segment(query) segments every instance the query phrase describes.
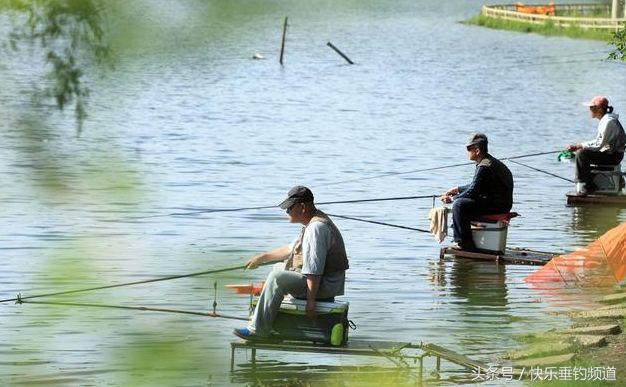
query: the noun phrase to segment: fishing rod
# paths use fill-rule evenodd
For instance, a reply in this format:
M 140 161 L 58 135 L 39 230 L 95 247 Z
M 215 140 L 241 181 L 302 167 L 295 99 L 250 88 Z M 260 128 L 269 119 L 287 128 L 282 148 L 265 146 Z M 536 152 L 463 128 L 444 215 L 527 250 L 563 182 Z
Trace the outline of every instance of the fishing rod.
M 214 209 L 199 209 L 192 211 L 149 216 L 133 217 L 133 219 L 145 219 L 172 216 L 188 216 L 208 213 L 229 212 L 237 212 L 254 210 L 271 209 L 278 207 L 277 205 L 262 206 Z M 366 177 L 333 182 L 322 185 L 329 186 L 352 182 L 362 181 L 391 176 L 438 170 L 475 164 L 472 161 L 435 167 L 418 169 L 409 171 L 393 172 Z M 431 194 L 429 195 L 395 197 L 333 201 L 321 202 L 315 204 L 322 205 L 343 204 L 388 201 L 422 199 L 429 198 L 433 199 L 440 195 Z M 499 159 L 502 160 L 513 160 L 517 159 L 557 153 L 561 152 L 561 149 L 557 151 L 549 151 L 515 156 Z
M 49 293 L 35 295 L 23 297 L 24 296 L 19 295 L 15 298 L 0 300 L 0 303 L 9 302 L 23 302 L 30 299 L 63 295 L 87 292 L 91 291 L 136 285 L 185 278 L 225 272 L 245 269 L 248 265 L 239 265 L 218 269 L 208 270 L 185 274 L 162 277 L 138 281 L 123 283 L 102 286 L 78 289 Z
M 512 162 L 519 165 L 551 176 L 567 181 L 571 183 L 575 183 L 575 181 L 571 179 L 563 177 L 553 173 L 537 168 L 531 166 L 514 160 L 509 160 Z
M 270 206 L 248 207 L 215 209 L 199 209 L 194 211 L 182 213 L 173 213 L 165 215 L 157 215 L 142 217 L 140 218 L 150 218 L 166 216 L 185 216 L 208 213 L 223 212 L 238 212 L 242 211 L 266 209 L 277 208 L 279 205 L 272 205 Z M 340 201 L 315 202 L 316 205 L 345 204 L 356 203 L 375 202 L 388 201 L 411 200 L 418 199 L 435 198 L 440 195 L 431 194 L 431 195 L 408 196 L 398 197 L 392 197 L 368 199 L 342 200 Z
M 36 304 L 62 306 L 84 307 L 103 308 L 118 309 L 157 312 L 181 314 L 192 315 L 215 318 L 234 319 L 234 320 L 249 321 L 249 318 L 221 314 L 214 312 L 199 312 L 193 311 L 151 307 L 141 306 L 131 306 L 104 304 L 82 303 L 71 302 L 49 301 L 32 301 L 18 297 L 17 304 L 26 304 L 24 303 Z
M 345 183 L 362 181 L 386 177 L 393 176 L 423 172 L 438 170 L 462 166 L 471 165 L 475 163 L 471 161 L 462 163 L 452 164 L 442 166 L 418 169 L 406 171 L 398 172 L 391 172 L 362 178 L 358 178 L 339 181 L 328 183 L 322 186 L 328 186 L 341 184 Z M 551 151 L 528 154 L 509 157 L 505 158 L 501 158 L 500 160 L 513 160 L 523 158 L 559 153 L 563 150 L 557 150 L 555 151 Z
M 188 216 L 208 213 L 229 212 L 237 212 L 254 210 L 271 209 L 278 207 L 277 205 L 262 206 L 214 209 L 198 209 L 193 211 L 137 217 L 133 219 L 144 219 L 171 216 Z M 326 186 L 341 184 L 351 182 L 361 181 L 391 176 L 438 170 L 475 164 L 472 161 L 435 167 L 418 169 L 409 171 L 397 172 L 393 172 L 367 177 L 340 181 L 323 184 Z M 343 204 L 388 201 L 422 199 L 429 198 L 433 199 L 439 196 L 434 194 L 427 195 L 380 198 L 347 200 L 320 202 L 315 204 L 322 205 Z M 503 158 L 499 160 L 514 160 L 524 158 L 557 153 L 561 152 L 561 150 L 554 151 L 540 152 Z

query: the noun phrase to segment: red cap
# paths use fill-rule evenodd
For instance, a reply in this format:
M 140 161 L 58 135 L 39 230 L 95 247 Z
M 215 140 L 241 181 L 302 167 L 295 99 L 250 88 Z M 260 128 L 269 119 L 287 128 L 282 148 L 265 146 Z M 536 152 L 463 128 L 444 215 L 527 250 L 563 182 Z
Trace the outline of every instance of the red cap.
M 609 102 L 607 98 L 603 96 L 596 96 L 587 102 L 584 102 L 583 105 L 590 107 L 601 107 L 605 109 L 609 107 Z

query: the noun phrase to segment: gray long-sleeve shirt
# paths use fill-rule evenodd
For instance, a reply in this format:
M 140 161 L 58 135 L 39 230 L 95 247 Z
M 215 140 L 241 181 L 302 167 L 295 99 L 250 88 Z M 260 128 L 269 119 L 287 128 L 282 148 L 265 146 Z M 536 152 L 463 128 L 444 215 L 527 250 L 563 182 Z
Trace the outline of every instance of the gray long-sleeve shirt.
M 626 141 L 626 135 L 623 128 L 618 119 L 620 117 L 616 114 L 606 113 L 600 120 L 598 124 L 597 134 L 596 139 L 582 143 L 583 149 L 609 153 L 624 152 Z

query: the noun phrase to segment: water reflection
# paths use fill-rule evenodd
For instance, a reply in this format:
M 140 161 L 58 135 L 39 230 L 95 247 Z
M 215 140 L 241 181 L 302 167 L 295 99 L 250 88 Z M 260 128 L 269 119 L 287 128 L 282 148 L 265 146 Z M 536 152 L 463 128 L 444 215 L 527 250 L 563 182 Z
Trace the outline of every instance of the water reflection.
M 391 366 L 376 366 L 372 365 L 354 366 L 319 366 L 292 364 L 280 362 L 264 362 L 253 367 L 249 365 L 240 368 L 231 374 L 231 383 L 253 383 L 257 385 L 274 384 L 286 385 L 309 386 L 318 384 L 329 385 L 407 385 L 416 383 L 416 376 L 414 372 Z M 428 376 L 424 375 L 427 381 Z
M 490 261 L 479 261 L 457 257 L 455 256 L 450 274 L 450 289 L 454 295 L 461 299 L 465 299 L 469 306 L 493 307 L 497 308 L 499 312 L 506 311 L 507 301 L 506 266 Z
M 20 86 L 38 83 L 33 64 L 2 57 L 0 108 L 7 118 L 0 123 L 0 162 L 5 180 L 1 203 L 6 224 L 0 233 L 3 257 L 2 297 L 54 290 L 51 285 L 76 288 L 87 286 L 82 277 L 67 282 L 67 273 L 48 270 L 47 257 L 63 253 L 74 267 L 88 267 L 92 282 L 126 282 L 136 278 L 197 271 L 232 264 L 271 246 L 294 230 L 275 212 L 205 214 L 201 216 L 166 216 L 196 208 L 223 208 L 274 204 L 295 183 L 313 183 L 321 200 L 429 194 L 449 187 L 449 181 L 463 181 L 473 169 L 469 167 L 335 185 L 325 183 L 457 162 L 467 133 L 479 129 L 489 134 L 500 156 L 526 154 L 561 146 L 563 138 L 579 138 L 576 127 L 589 127 L 580 111 L 578 90 L 604 90 L 619 101 L 626 74 L 610 62 L 551 64 L 562 55 L 574 56 L 604 49 L 600 42 L 523 35 L 464 26 L 455 22 L 480 10 L 480 3 L 402 0 L 372 2 L 350 1 L 333 8 L 324 2 L 211 2 L 211 7 L 225 5 L 225 13 L 199 13 L 193 18 L 168 2 L 154 0 L 153 15 L 141 1 L 129 20 L 151 26 L 146 44 L 129 44 L 139 59 L 121 62 L 115 74 L 94 80 L 91 110 L 82 138 L 75 138 L 73 118 L 49 117 L 51 131 L 25 140 L 16 132 L 28 101 Z M 554 327 L 555 320 L 545 316 L 545 304 L 529 302 L 529 289 L 521 281 L 532 268 L 453 259 L 438 260 L 431 239 L 399 231 L 347 222 L 341 224 L 354 264 L 349 273 L 351 316 L 360 326 L 359 335 L 397 340 L 415 337 L 481 359 L 512 345 L 509 334 Z M 144 334 L 144 323 L 170 342 L 186 337 L 198 347 L 181 373 L 165 354 L 159 366 L 135 372 L 139 381 L 176 377 L 196 368 L 188 384 L 204 384 L 203 371 L 214 370 L 217 379 L 229 377 L 226 359 L 233 323 L 177 318 L 170 328 L 167 316 L 114 313 L 86 318 L 83 311 L 67 309 L 60 319 L 48 308 L 2 305 L 0 344 L 12 351 L 0 354 L 2 363 L 54 360 L 53 369 L 6 366 L 1 375 L 81 375 L 79 384 L 117 384 L 107 371 L 118 364 L 126 381 L 128 349 Z M 576 223 L 569 208 L 563 206 L 563 186 L 552 178 L 520 170 L 516 203 L 525 217 L 516 224 L 515 240 L 523 245 L 548 251 L 569 249 L 591 230 L 600 233 L 610 225 Z M 170 308 L 199 310 L 211 302 L 212 280 L 198 279 L 105 294 L 122 302 L 167 303 Z M 402 202 L 358 206 L 355 213 L 394 223 L 425 227 L 424 212 Z M 282 14 L 291 17 L 286 65 L 248 59 L 252 51 L 275 52 Z M 359 61 L 357 66 L 343 66 L 319 39 L 327 35 Z M 52 171 L 65 181 L 67 197 L 45 198 L 41 186 L 57 187 L 56 180 L 47 180 L 44 171 Z M 354 364 L 350 359 L 330 359 L 303 355 L 278 357 L 283 362 Z M 225 313 L 236 314 L 246 309 L 247 300 L 221 299 Z M 198 32 L 153 21 L 177 20 L 181 17 Z M 132 185 L 142 196 L 130 195 L 126 189 L 111 195 L 111 190 Z M 237 273 L 244 283 L 262 276 L 257 273 Z M 560 131 L 546 131 L 555 121 L 566 123 Z M 524 77 L 509 69 L 525 62 Z M 549 157 L 532 160 L 540 168 L 554 159 Z M 497 74 L 473 70 L 498 67 Z M 75 254 L 81 242 L 90 247 Z M 86 369 L 96 376 L 77 374 Z M 336 380 L 333 368 L 327 380 Z M 579 217 L 596 218 L 596 212 Z
M 620 223 L 620 216 L 624 210 L 618 205 L 588 205 L 572 206 L 572 212 L 570 228 L 574 235 L 576 235 L 581 245 L 588 243 L 596 239 L 610 229 L 616 226 Z

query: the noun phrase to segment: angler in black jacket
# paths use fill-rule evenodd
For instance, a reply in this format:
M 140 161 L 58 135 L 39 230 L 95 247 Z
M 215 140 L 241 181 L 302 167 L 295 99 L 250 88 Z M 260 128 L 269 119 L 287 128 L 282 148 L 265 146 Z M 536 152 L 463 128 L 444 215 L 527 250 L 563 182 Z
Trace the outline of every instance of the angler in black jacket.
M 473 180 L 470 184 L 452 188 L 442 196 L 442 201 L 446 203 L 453 203 L 452 211 L 453 215 L 454 247 L 466 250 L 474 250 L 475 246 L 472 238 L 470 221 L 482 215 L 508 213 L 512 207 L 513 199 L 513 180 L 512 175 L 508 167 L 488 153 L 488 141 L 487 136 L 481 133 L 476 133 L 471 136 L 466 146 L 468 154 L 468 158 L 476 163 L 476 168 Z

